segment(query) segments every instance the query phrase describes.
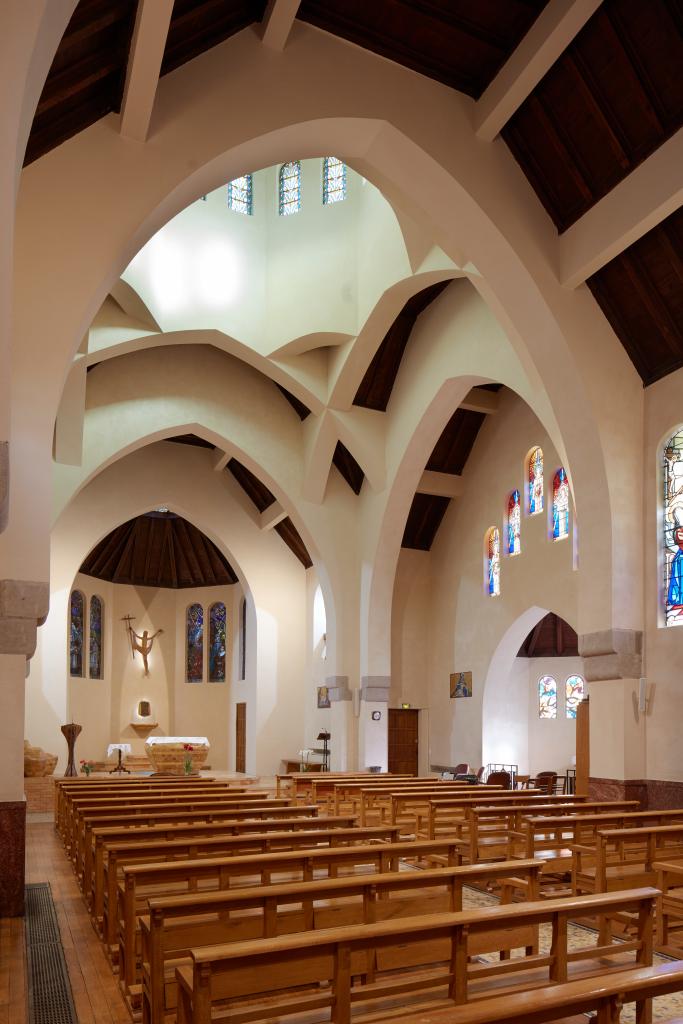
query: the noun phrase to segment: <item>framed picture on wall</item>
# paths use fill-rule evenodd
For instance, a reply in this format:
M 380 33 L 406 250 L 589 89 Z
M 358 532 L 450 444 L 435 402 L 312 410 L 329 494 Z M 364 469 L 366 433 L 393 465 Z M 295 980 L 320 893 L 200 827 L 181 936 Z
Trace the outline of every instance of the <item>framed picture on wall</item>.
M 458 672 L 450 674 L 450 698 L 472 697 L 472 671 Z
M 321 686 L 317 688 L 317 708 L 331 708 L 329 690 L 327 686 Z

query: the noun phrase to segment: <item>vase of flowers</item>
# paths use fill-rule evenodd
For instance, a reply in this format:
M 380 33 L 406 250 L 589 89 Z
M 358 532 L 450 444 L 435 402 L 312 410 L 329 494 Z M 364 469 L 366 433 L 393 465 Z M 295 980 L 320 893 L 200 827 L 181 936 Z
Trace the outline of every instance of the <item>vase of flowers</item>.
M 193 745 L 185 743 L 183 745 L 183 749 L 185 753 L 184 762 L 184 771 L 186 776 L 192 775 L 193 769 L 193 760 L 191 754 L 194 749 Z
M 88 778 L 95 767 L 95 763 L 91 760 L 87 760 L 81 759 L 80 764 L 81 770 Z

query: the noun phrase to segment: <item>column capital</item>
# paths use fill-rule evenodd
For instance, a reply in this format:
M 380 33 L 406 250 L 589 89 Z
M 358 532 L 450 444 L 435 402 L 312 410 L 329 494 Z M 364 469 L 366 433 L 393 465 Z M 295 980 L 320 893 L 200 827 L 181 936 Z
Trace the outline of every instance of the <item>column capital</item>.
M 0 579 L 0 654 L 22 654 L 29 659 L 35 651 L 37 636 L 37 626 L 44 622 L 49 609 L 49 584 L 42 582 Z
M 639 678 L 642 673 L 642 658 L 643 636 L 642 631 L 630 629 L 611 629 L 583 635 L 579 637 L 579 652 L 584 661 L 584 675 L 587 682 L 635 678 Z
M 361 677 L 360 695 L 362 701 L 371 702 L 381 702 L 388 703 L 391 680 L 390 676 L 369 675 Z
M 349 685 L 348 676 L 339 676 L 335 675 L 326 677 L 325 684 L 327 686 L 329 699 L 331 703 L 347 701 L 352 701 L 352 694 Z

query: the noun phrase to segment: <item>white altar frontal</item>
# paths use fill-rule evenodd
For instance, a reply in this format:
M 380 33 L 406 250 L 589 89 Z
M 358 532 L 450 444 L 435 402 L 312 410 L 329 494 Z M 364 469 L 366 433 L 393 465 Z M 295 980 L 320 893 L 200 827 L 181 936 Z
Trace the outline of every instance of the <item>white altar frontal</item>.
M 145 744 L 145 751 L 155 773 L 175 775 L 195 775 L 207 760 L 210 745 L 207 737 L 189 736 L 149 736 Z

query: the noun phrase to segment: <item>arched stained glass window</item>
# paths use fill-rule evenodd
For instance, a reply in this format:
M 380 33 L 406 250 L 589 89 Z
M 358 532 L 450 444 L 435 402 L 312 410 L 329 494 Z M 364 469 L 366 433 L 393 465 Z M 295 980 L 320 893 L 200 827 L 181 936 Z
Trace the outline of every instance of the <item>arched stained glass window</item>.
M 246 619 L 247 615 L 246 604 L 246 600 L 244 597 L 240 604 L 239 639 L 239 676 L 240 680 L 246 680 Z
M 85 601 L 84 596 L 78 589 L 71 592 L 70 605 L 69 640 L 70 676 L 83 677 L 84 673 L 83 655 L 84 639 Z
M 195 603 L 188 607 L 186 615 L 186 681 L 190 683 L 201 682 L 203 678 L 204 660 L 203 646 L 204 630 L 204 612 L 201 604 Z
M 103 679 L 103 602 L 99 596 L 95 595 L 90 599 L 89 630 L 89 674 L 91 679 Z
M 486 540 L 486 549 L 487 553 L 486 564 L 486 583 L 487 591 L 490 596 L 499 596 L 500 592 L 500 537 L 498 527 L 492 527 L 487 531 Z
M 569 534 L 569 487 L 565 469 L 560 467 L 553 476 L 553 502 L 552 506 L 553 516 L 553 540 L 566 538 Z
M 529 515 L 534 515 L 543 511 L 544 503 L 543 453 L 541 447 L 534 447 L 530 453 L 528 459 L 528 472 L 527 476 L 528 486 L 528 511 Z
M 578 705 L 583 699 L 585 695 L 585 688 L 584 679 L 578 675 L 570 675 L 566 681 L 566 718 L 576 719 L 577 715 L 577 709 Z
M 251 174 L 245 174 L 228 183 L 227 189 L 228 199 L 228 205 L 230 209 L 236 212 L 250 216 L 253 212 L 253 205 L 252 190 L 253 186 Z
M 281 166 L 279 174 L 279 216 L 287 216 L 299 211 L 301 206 L 301 161 L 291 161 Z
M 346 166 L 342 161 L 335 157 L 330 156 L 323 159 L 323 204 L 327 205 L 342 201 L 346 198 Z
M 664 576 L 663 583 L 666 626 L 674 626 L 683 625 L 683 428 L 670 438 L 664 447 L 663 454 L 663 496 L 662 539 Z
M 509 496 L 508 500 L 507 517 L 507 551 L 510 556 L 518 555 L 521 551 L 521 500 L 519 490 L 515 489 Z
M 222 602 L 217 602 L 210 607 L 209 615 L 209 682 L 225 682 L 226 676 L 226 605 Z
M 544 675 L 539 679 L 538 686 L 538 696 L 539 718 L 544 719 L 555 719 L 557 716 L 557 685 L 556 681 L 552 676 Z

